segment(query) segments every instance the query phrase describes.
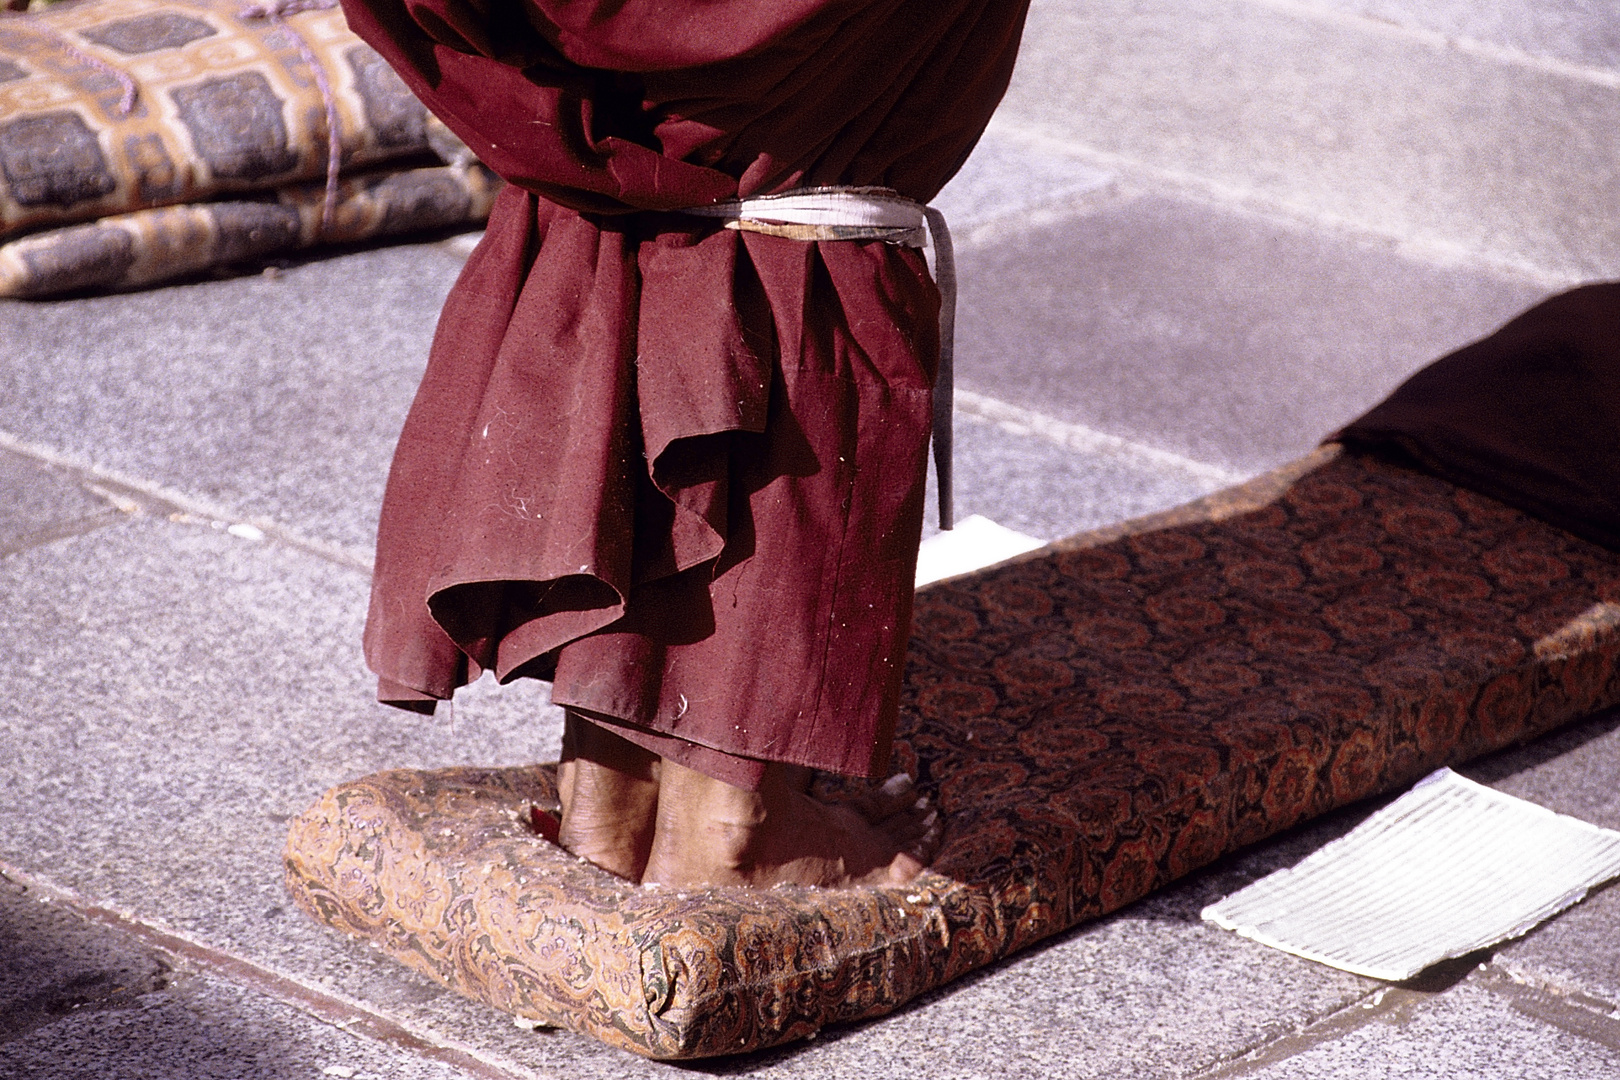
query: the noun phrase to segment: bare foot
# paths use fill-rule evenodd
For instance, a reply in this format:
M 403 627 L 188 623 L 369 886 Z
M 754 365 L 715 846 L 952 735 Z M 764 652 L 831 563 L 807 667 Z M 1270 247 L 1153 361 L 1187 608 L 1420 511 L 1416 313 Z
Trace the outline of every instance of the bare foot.
M 937 817 L 911 789 L 909 779 L 896 778 L 854 806 L 827 805 L 808 795 L 809 770 L 788 766 L 768 765 L 760 791 L 751 793 L 664 760 L 661 766 L 656 835 L 641 881 L 676 886 L 770 886 L 781 883 L 826 886 L 906 884 L 925 868 L 938 846 L 940 828 Z
M 563 754 L 558 773 L 558 791 L 562 811 L 558 842 L 564 849 L 632 882 L 641 880 L 653 842 L 659 796 L 660 758 L 599 726 L 569 715 L 565 724 Z

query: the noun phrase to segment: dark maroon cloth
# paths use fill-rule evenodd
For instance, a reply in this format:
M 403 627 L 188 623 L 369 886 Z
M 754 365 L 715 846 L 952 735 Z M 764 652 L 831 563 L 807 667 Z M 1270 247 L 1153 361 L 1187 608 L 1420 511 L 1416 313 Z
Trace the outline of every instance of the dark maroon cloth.
M 1595 543 L 1620 551 L 1620 282 L 1583 286 L 1544 301 L 1485 338 L 1440 359 L 1415 374 L 1386 399 L 1333 437 L 1360 451 L 1396 457 L 1457 484 L 1516 507 Z
M 426 709 L 481 670 L 555 678 L 553 698 L 653 741 L 672 738 L 724 754 L 868 775 L 883 768 L 894 721 L 921 517 L 939 298 L 919 252 L 879 242 L 809 243 L 727 230 L 712 221 L 663 212 L 735 196 L 828 184 L 887 186 L 917 200 L 930 199 L 970 153 L 1010 76 L 1027 0 L 626 0 L 620 3 L 345 0 L 349 21 L 485 162 L 511 182 L 443 312 L 425 378 L 400 440 L 383 508 L 366 648 L 386 701 Z

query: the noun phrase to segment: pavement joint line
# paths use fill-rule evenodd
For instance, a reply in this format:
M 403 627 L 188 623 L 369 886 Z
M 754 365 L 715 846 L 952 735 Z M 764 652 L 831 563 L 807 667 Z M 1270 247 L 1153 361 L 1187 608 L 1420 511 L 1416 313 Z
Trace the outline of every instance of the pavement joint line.
M 1251 475 L 1094 429 L 1085 425 L 1062 420 L 957 386 L 954 392 L 955 411 L 964 415 L 991 422 L 1012 434 L 1039 436 L 1064 448 L 1091 455 L 1110 457 L 1128 464 L 1152 466 L 1157 469 L 1177 472 L 1211 484 L 1228 486 L 1248 480 Z
M 1465 970 L 1460 977 L 1443 976 L 1436 981 L 1421 974 L 1406 984 L 1385 984 L 1318 1018 L 1284 1035 L 1265 1038 L 1192 1076 L 1197 1080 L 1231 1080 L 1252 1075 L 1324 1044 L 1332 1042 L 1375 1022 L 1404 1022 L 1412 1012 L 1462 981 L 1473 972 Z
M 110 501 L 122 513 L 144 512 L 182 523 L 204 523 L 220 527 L 247 525 L 270 539 L 365 574 L 373 573 L 373 555 L 302 535 L 266 518 L 245 518 L 232 510 L 79 458 L 0 430 L 0 447 L 74 474 L 88 488 Z M 1040 413 L 959 387 L 954 392 L 956 412 L 993 423 L 1014 435 L 1035 435 L 1070 450 L 1179 473 L 1216 486 L 1227 486 L 1247 480 L 1250 475 Z M 46 538 L 43 542 L 80 534 L 76 531 Z M 14 553 L 9 545 L 0 547 L 0 557 Z
M 1495 963 L 1482 967 L 1477 980 L 1478 984 L 1492 993 L 1505 998 L 1514 1010 L 1532 1019 L 1549 1024 L 1610 1049 L 1620 1050 L 1620 1007 L 1580 991 L 1568 990 L 1547 982 L 1529 980 Z
M 1511 1008 L 1530 1019 L 1547 1024 L 1610 1049 L 1620 1049 L 1620 1007 L 1586 994 L 1526 980 L 1491 959 L 1458 971 L 1458 961 L 1450 961 L 1403 984 L 1387 984 L 1291 1032 L 1278 1037 L 1266 1038 L 1193 1075 L 1198 1080 L 1234 1080 L 1255 1074 L 1315 1048 L 1334 1041 L 1374 1022 L 1404 1024 L 1418 1008 L 1465 981 L 1505 1000 Z
M 164 517 L 181 524 L 206 524 L 249 539 L 266 538 L 370 576 L 373 571 L 374 554 L 306 536 L 267 518 L 248 517 L 225 507 L 95 463 L 42 444 L 32 442 L 0 429 L 0 448 L 73 474 L 85 487 L 111 502 L 117 510 L 126 514 L 144 513 Z M 0 556 L 14 554 L 6 547 L 0 547 Z
M 1580 64 L 1526 51 L 1507 45 L 1461 35 L 1453 35 L 1404 24 L 1388 19 L 1327 9 L 1306 0 L 1243 0 L 1248 4 L 1348 29 L 1416 42 L 1437 51 L 1458 52 L 1510 66 L 1524 68 L 1613 89 L 1620 89 L 1620 71 Z
M 190 962 L 228 980 L 305 1013 L 336 1028 L 457 1069 L 481 1080 L 541 1080 L 542 1075 L 525 1069 L 521 1073 L 481 1054 L 474 1048 L 454 1041 L 429 1038 L 386 1016 L 367 1008 L 364 1004 L 275 971 L 245 957 L 211 946 L 170 930 L 161 929 L 131 914 L 97 903 L 0 860 L 0 877 L 21 886 L 41 901 L 58 904 L 90 922 L 132 936 L 146 946 Z
M 1473 269 L 1549 289 L 1566 289 L 1593 279 L 1593 275 L 1555 270 L 1519 259 L 1486 252 L 1462 244 L 1431 237 L 1414 237 L 1272 195 L 1250 187 L 1239 187 L 1197 173 L 1157 165 L 1081 143 L 1039 122 L 1020 120 L 998 113 L 986 129 L 1040 152 L 1069 156 L 1089 166 L 1118 173 L 1121 181 L 1137 184 L 1144 192 L 1197 201 L 1231 211 L 1245 213 L 1280 224 L 1337 235 L 1393 251 L 1396 255 L 1441 268 Z
M 15 555 L 36 547 L 41 547 L 57 541 L 85 535 L 125 519 L 125 514 L 119 507 L 110 507 L 104 510 L 67 521 L 58 522 L 22 535 L 10 541 L 0 543 L 0 559 Z
M 1231 1080 L 1252 1075 L 1322 1044 L 1338 1039 L 1410 1004 L 1403 996 L 1417 993 L 1385 987 L 1366 994 L 1286 1034 L 1265 1038 L 1192 1075 L 1197 1080 Z
M 966 252 L 998 242 L 1008 237 L 1061 225 L 1076 217 L 1094 214 L 1132 200 L 1136 195 L 1122 185 L 1117 177 L 1110 176 L 1102 183 L 1089 187 L 1062 189 L 1032 203 L 998 210 L 959 227 L 953 225 L 953 244 L 958 252 Z

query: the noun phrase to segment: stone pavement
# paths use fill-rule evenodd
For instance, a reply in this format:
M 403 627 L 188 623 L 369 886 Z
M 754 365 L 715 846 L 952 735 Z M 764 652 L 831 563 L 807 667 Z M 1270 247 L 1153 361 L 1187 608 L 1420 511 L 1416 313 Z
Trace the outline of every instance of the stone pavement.
M 0 307 L 0 964 L 0 1078 L 647 1077 L 701 1073 L 771 1077 L 1590 1077 L 1620 1074 L 1620 888 L 1607 889 L 1520 940 L 1392 987 L 1274 952 L 1200 923 L 1200 907 L 1342 833 L 1371 808 L 1358 806 L 1229 859 L 1109 918 L 1088 924 L 886 1018 L 771 1053 L 682 1067 L 643 1062 L 566 1033 L 524 1030 L 320 929 L 291 909 L 279 883 L 286 820 L 337 780 L 383 768 L 552 759 L 558 726 L 541 687 L 472 687 L 433 720 L 375 707 L 358 652 L 372 530 L 392 443 L 420 371 L 437 310 L 470 244 L 461 238 L 372 250 L 134 295 Z M 961 276 L 958 508 L 1047 539 L 1171 505 L 1299 455 L 1421 365 L 1561 287 L 1620 274 L 1620 19 L 1609 0 L 1037 0 L 1013 91 L 965 172 L 940 199 L 957 229 Z M 1472 766 L 1468 774 L 1563 812 L 1620 828 L 1620 716 L 1606 716 Z

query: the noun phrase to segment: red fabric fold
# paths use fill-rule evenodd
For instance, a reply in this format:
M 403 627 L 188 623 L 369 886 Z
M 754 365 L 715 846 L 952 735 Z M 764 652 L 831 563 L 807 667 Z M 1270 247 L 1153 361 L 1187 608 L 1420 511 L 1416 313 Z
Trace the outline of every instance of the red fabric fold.
M 895 713 L 920 519 L 939 299 L 919 253 L 879 242 L 796 243 L 661 211 L 804 184 L 886 185 L 921 201 L 933 196 L 969 153 L 1009 79 L 1025 3 L 988 0 L 626 0 L 620 3 L 348 0 L 349 21 L 486 163 L 511 181 L 442 316 L 427 373 L 402 435 L 382 514 L 366 655 L 395 701 L 416 708 L 478 674 L 555 676 L 554 700 L 728 754 L 860 773 L 881 769 Z
M 1385 400 L 1332 437 L 1355 449 L 1389 456 L 1516 507 L 1611 550 L 1620 550 L 1620 365 L 1620 281 L 1589 284 L 1546 299 L 1486 337 L 1437 360 L 1410 377 Z

